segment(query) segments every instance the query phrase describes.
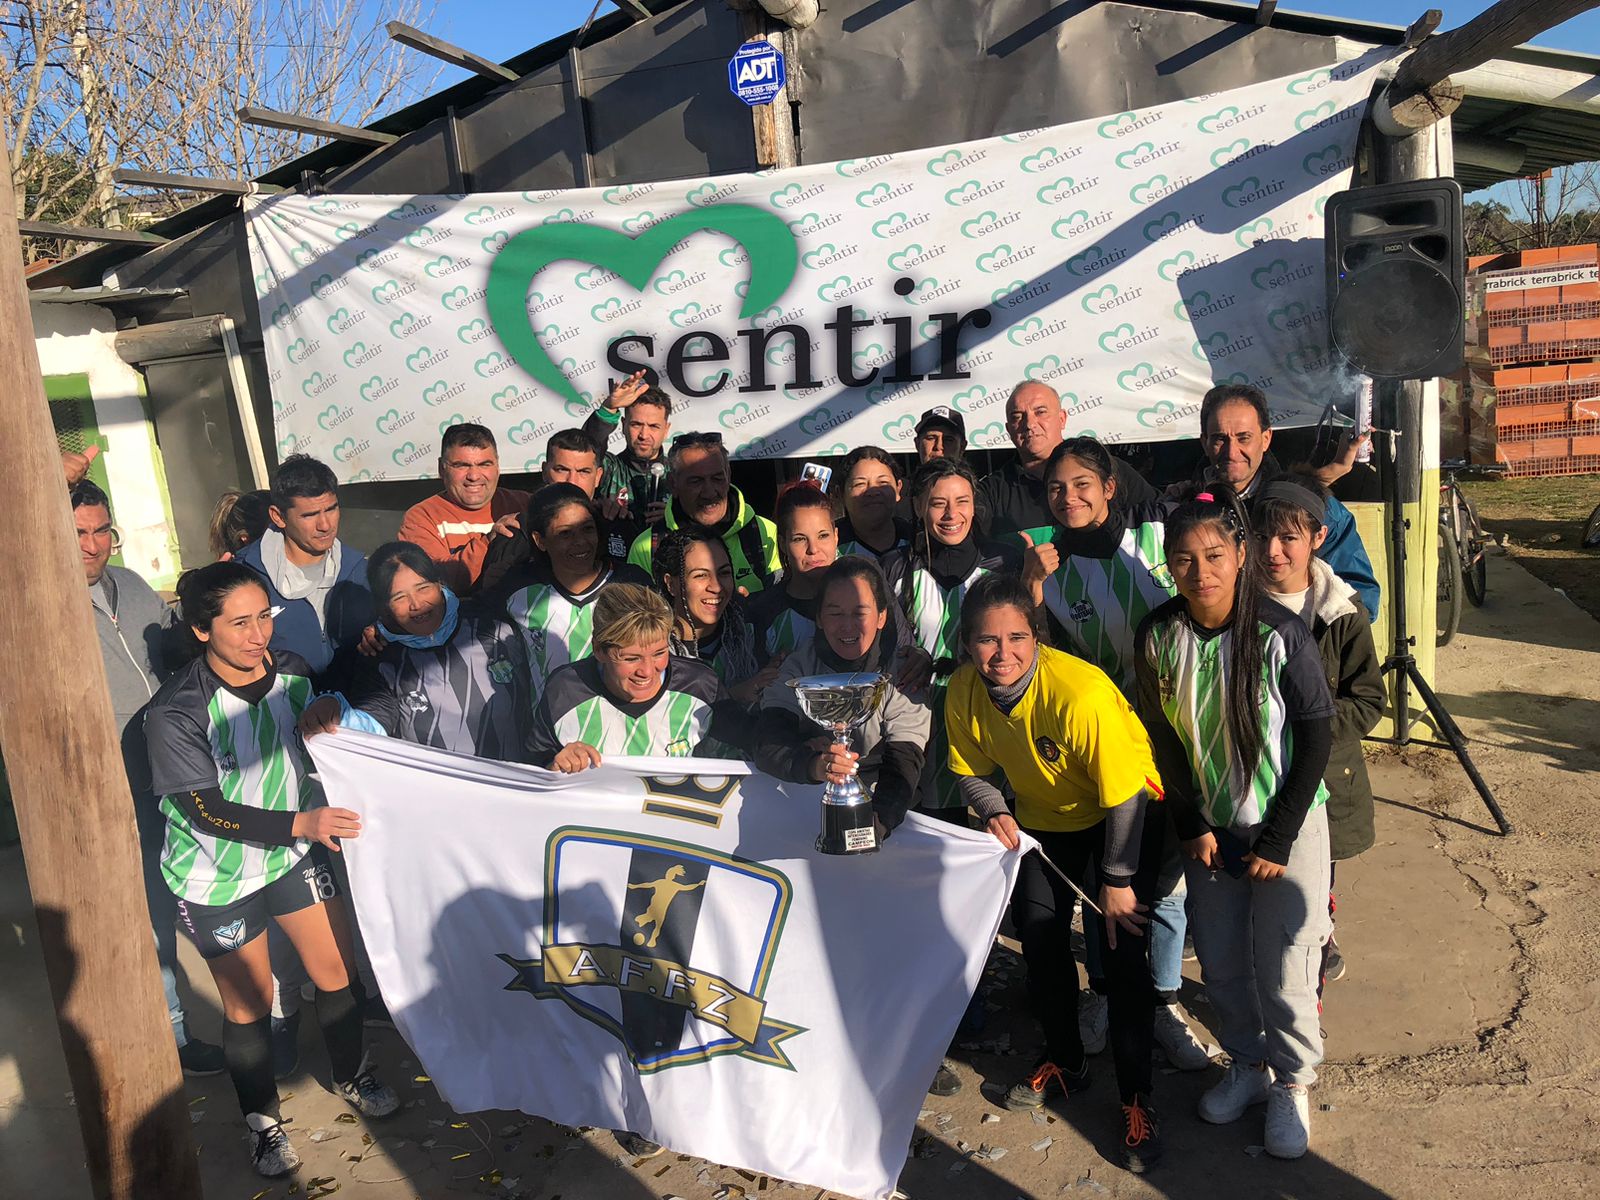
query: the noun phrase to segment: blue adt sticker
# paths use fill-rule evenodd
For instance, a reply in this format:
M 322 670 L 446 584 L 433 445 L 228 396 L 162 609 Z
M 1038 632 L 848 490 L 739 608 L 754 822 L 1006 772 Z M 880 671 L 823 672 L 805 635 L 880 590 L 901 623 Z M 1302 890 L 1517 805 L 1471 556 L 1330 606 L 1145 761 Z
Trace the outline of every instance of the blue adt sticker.
M 786 70 L 783 56 L 774 46 L 763 40 L 753 40 L 742 45 L 729 62 L 728 73 L 730 90 L 747 105 L 754 106 L 770 103 L 786 82 Z

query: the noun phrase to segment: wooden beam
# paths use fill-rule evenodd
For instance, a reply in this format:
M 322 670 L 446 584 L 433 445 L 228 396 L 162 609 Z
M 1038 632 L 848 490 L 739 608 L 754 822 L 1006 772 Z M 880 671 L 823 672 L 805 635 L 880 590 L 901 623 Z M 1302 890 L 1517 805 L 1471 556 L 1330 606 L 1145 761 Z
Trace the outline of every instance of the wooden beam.
M 520 78 L 516 73 L 497 63 L 399 21 L 389 21 L 385 27 L 389 37 L 398 43 L 479 75 L 500 82 L 512 82 Z
M 237 110 L 238 118 L 247 123 L 299 133 L 305 133 L 334 140 L 369 146 L 385 146 L 398 140 L 396 135 L 253 106 L 244 106 Z
M 18 221 L 18 229 L 23 236 L 59 238 L 72 240 L 151 245 L 165 244 L 169 239 L 153 234 L 135 230 L 72 226 L 40 221 Z
M 1600 6 L 1600 0 L 1501 0 L 1462 26 L 1426 40 L 1400 66 L 1391 87 L 1391 95 L 1402 96 L 1419 93 L 1447 79 L 1452 73 L 1475 67 L 1577 15 Z
M 135 826 L 135 812 L 72 519 L 60 454 L 45 397 L 24 282 L 12 183 L 0 176 L 0 397 L 0 444 L 6 448 L 6 470 L 0 473 L 0 557 L 27 568 L 0 574 L 0 737 L 21 837 L 41 951 L 94 1200 L 201 1200 L 201 1185 L 192 1128 L 173 1032 L 162 996 Z M 8 1168 L 6 1194 L 60 1195 L 76 1189 L 57 1176 L 27 1187 L 15 1168 Z
M 1442 11 L 1438 9 L 1429 9 L 1407 28 L 1403 41 L 1404 48 L 1414 48 L 1436 31 L 1442 20 Z
M 1267 27 L 1271 25 L 1277 5 L 1277 0 L 1259 0 L 1255 16 L 1255 24 L 1260 27 Z
M 112 172 L 113 181 L 120 184 L 236 195 L 246 195 L 254 193 L 275 194 L 284 190 L 281 186 L 270 184 L 258 184 L 243 180 L 207 178 L 167 173 L 118 168 Z

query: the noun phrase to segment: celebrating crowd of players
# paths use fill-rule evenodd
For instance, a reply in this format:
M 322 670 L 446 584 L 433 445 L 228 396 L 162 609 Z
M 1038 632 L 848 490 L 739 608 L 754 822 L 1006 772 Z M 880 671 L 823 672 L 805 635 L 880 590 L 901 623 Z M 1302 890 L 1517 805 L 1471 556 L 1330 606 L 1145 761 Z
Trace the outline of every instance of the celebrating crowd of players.
M 343 725 L 457 752 L 575 773 L 615 755 L 736 757 L 802 785 L 862 775 L 886 840 L 911 811 L 1042 848 L 1025 859 L 1010 906 L 1044 1047 L 1004 1102 L 1023 1111 L 1087 1086 L 1090 1057 L 1110 1046 L 1120 1098 L 1123 1162 L 1143 1171 L 1162 1153 L 1150 1068 L 1154 1048 L 1183 1071 L 1212 1066 L 1177 1002 L 1186 939 L 1192 938 L 1229 1063 L 1199 1104 L 1202 1119 L 1224 1124 L 1265 1102 L 1265 1150 L 1289 1159 L 1307 1150 L 1323 982 L 1344 972 L 1332 931 L 1332 864 L 1372 845 L 1372 800 L 1359 745 L 1384 702 L 1369 625 L 1379 591 L 1350 514 L 1327 490 L 1349 458 L 1314 473 L 1277 465 L 1265 397 L 1246 384 L 1214 387 L 1201 404 L 1203 470 L 1162 494 L 1093 438 L 1067 438 L 1060 397 L 1039 382 L 1016 386 L 1005 409 L 1016 459 L 979 481 L 966 461 L 962 414 L 934 407 L 918 422 L 915 472 L 874 446 L 847 455 L 826 491 L 810 478 L 786 485 L 769 520 L 734 485 L 720 434 L 670 434 L 671 398 L 636 375 L 617 384 L 584 427 L 551 436 L 538 491 L 502 489 L 493 434 L 473 423 L 450 426 L 441 441 L 441 492 L 407 511 L 396 539 L 366 556 L 340 541 L 337 480 L 323 463 L 293 455 L 278 468 L 270 492 L 227 496 L 213 519 L 214 564 L 184 573 L 173 612 L 132 571 L 108 565 L 114 536 L 108 498 L 69 460 L 73 511 L 139 817 L 159 957 L 184 1070 L 231 1074 L 262 1175 L 283 1175 L 300 1161 L 283 1127 L 275 1081 L 295 1069 L 300 1004 L 309 1001 L 327 1045 L 335 1088 L 366 1117 L 386 1117 L 399 1103 L 364 1058 L 362 1026 L 389 1024 L 349 909 L 338 842 L 360 834 L 360 816 L 321 799 L 304 740 Z M 854 669 L 888 675 L 887 698 L 846 752 L 801 714 L 788 680 Z M 225 1010 L 221 1048 L 189 1035 L 174 981 L 176 928 L 192 939 L 213 973 Z M 1104 915 L 1085 914 L 1087 990 L 1080 990 L 1070 942 L 1077 893 L 1079 882 Z M 946 1096 L 962 1086 L 947 1063 L 929 1089 Z M 634 1153 L 658 1148 L 624 1132 Z

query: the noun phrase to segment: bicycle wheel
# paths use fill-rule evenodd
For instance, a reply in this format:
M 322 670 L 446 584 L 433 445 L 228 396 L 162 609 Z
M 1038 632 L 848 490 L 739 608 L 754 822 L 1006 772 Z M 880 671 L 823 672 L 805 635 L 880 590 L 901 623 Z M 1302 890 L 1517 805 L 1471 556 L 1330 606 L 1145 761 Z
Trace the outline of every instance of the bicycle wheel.
M 1464 538 L 1461 545 L 1462 557 L 1462 575 L 1466 599 L 1475 607 L 1482 607 L 1486 599 L 1486 567 L 1487 559 L 1484 540 L 1476 514 L 1465 495 L 1458 492 L 1461 517 L 1461 527 Z
M 1600 506 L 1597 506 L 1590 515 L 1584 527 L 1581 545 L 1586 548 L 1600 548 Z
M 1436 644 L 1441 647 L 1448 644 L 1458 630 L 1462 609 L 1461 561 L 1459 545 L 1453 530 L 1442 524 L 1439 529 L 1438 570 L 1436 597 L 1436 611 L 1437 621 Z

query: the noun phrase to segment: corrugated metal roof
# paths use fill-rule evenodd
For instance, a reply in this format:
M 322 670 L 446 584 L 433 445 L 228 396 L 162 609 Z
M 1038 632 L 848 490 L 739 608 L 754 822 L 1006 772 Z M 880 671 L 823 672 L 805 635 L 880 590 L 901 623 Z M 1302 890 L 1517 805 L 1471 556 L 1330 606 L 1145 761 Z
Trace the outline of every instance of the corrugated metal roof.
M 1527 156 L 1515 176 L 1465 162 L 1458 166 L 1457 177 L 1468 190 L 1563 165 L 1600 158 L 1600 117 L 1543 107 L 1519 105 L 1469 96 L 1455 116 L 1453 126 L 1457 135 L 1492 128 L 1495 137 L 1527 146 Z M 409 134 L 446 115 L 453 108 L 469 105 L 504 87 L 513 85 L 475 75 L 369 124 L 368 129 L 399 135 Z M 1279 9 L 1272 19 L 1275 28 L 1378 45 L 1399 45 L 1406 27 Z M 118 264 L 145 253 L 140 247 L 121 244 L 100 244 L 28 277 L 31 288 L 94 283 Z M 350 165 L 372 152 L 370 148 L 332 141 L 259 176 L 257 181 L 295 187 L 304 172 L 326 172 Z M 176 240 L 236 211 L 238 199 L 220 195 L 201 202 L 150 226 L 151 232 Z M 1136 7 L 1197 14 L 1219 20 L 1254 24 L 1257 4 L 1220 0 L 1140 0 Z M 1600 75 L 1600 56 L 1521 45 L 1498 56 L 1498 60 Z M 561 60 L 578 43 L 576 29 L 505 60 L 504 66 L 522 76 Z M 596 19 L 582 41 L 585 48 L 629 28 L 638 18 L 620 8 Z M 689 0 L 643 0 L 655 15 L 663 14 Z

